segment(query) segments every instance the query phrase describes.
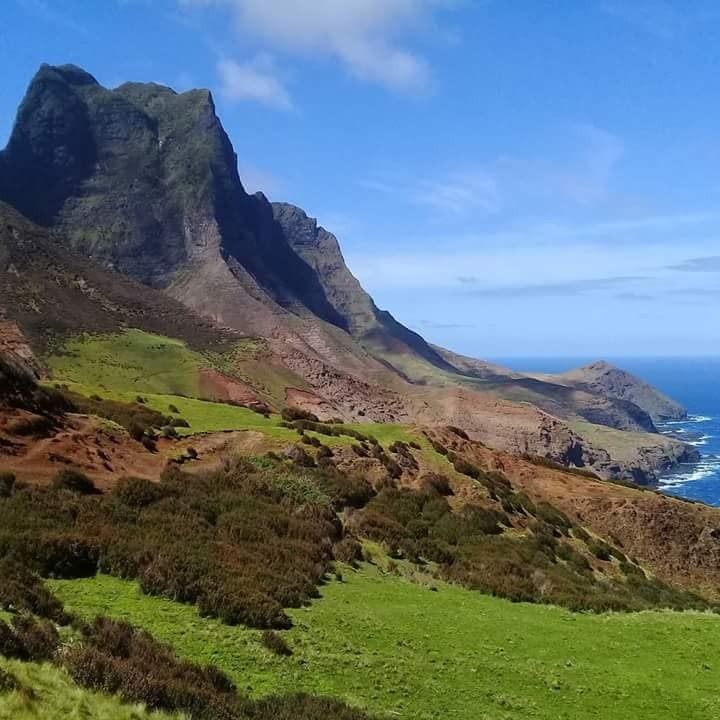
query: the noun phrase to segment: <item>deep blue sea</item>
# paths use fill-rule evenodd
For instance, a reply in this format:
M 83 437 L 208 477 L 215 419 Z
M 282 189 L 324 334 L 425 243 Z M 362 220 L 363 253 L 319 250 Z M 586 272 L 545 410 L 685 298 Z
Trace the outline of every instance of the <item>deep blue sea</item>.
M 720 506 L 720 357 L 708 358 L 636 358 L 603 358 L 639 376 L 685 406 L 689 415 L 688 421 L 668 423 L 658 429 L 662 432 L 675 434 L 696 446 L 702 456 L 701 463 L 681 467 L 661 480 L 661 489 L 666 492 L 702 501 L 709 504 Z M 515 370 L 554 373 L 589 363 L 588 359 L 566 358 L 499 358 L 492 361 Z

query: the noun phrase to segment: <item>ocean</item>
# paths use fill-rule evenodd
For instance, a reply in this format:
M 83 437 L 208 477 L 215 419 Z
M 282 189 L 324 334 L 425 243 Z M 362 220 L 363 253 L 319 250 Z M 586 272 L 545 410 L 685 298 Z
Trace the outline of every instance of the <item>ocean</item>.
M 701 501 L 713 505 L 720 506 L 720 357 L 706 358 L 634 358 L 603 358 L 608 361 L 640 377 L 685 406 L 688 412 L 688 420 L 665 423 L 658 428 L 661 432 L 675 435 L 694 445 L 701 454 L 701 461 L 696 464 L 682 466 L 661 479 L 660 489 L 668 493 Z M 591 362 L 586 358 L 500 358 L 492 361 L 515 370 L 554 373 L 570 369 Z

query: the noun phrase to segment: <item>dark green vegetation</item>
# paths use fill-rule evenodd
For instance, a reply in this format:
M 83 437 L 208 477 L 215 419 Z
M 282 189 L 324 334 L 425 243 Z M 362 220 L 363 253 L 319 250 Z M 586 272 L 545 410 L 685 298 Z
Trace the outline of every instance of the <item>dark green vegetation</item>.
M 679 609 L 704 609 L 709 607 L 707 601 L 692 593 L 680 591 L 647 576 L 644 570 L 631 561 L 618 549 L 591 537 L 581 528 L 575 527 L 565 515 L 547 503 L 534 504 L 523 494 L 515 493 L 505 477 L 497 473 L 487 473 L 456 458 L 456 467 L 482 483 L 501 501 L 502 511 L 470 505 L 454 512 L 444 494 L 444 484 L 435 479 L 424 492 L 409 489 L 385 488 L 352 518 L 351 526 L 358 536 L 382 542 L 391 556 L 405 558 L 421 564 L 427 561 L 437 563 L 441 577 L 470 588 L 516 601 L 553 603 L 575 610 L 632 611 L 655 607 Z M 603 561 L 604 568 L 593 569 L 587 557 Z M 611 562 L 613 557 L 620 563 L 617 567 Z
M 342 567 L 343 580 L 324 585 L 321 598 L 309 606 L 289 611 L 294 628 L 280 633 L 294 653 L 284 658 L 265 649 L 261 632 L 200 617 L 194 607 L 144 595 L 136 584 L 105 576 L 83 580 L 51 582 L 51 586 L 71 610 L 89 618 L 101 614 L 128 621 L 174 647 L 179 656 L 203 664 L 215 663 L 245 692 L 258 699 L 274 693 L 299 692 L 335 696 L 386 719 L 401 717 L 416 720 L 571 720 L 712 720 L 720 715 L 719 695 L 720 619 L 713 614 L 660 612 L 606 614 L 572 613 L 557 607 L 508 602 L 425 576 L 404 561 L 387 561 L 379 548 L 368 548 L 376 562 L 357 571 Z
M 6 407 L 21 409 L 36 413 L 44 418 L 47 425 L 51 426 L 55 424 L 56 420 L 67 412 L 73 409 L 72 404 L 60 393 L 50 389 L 39 387 L 32 376 L 26 371 L 0 356 L 0 398 Z M 16 427 L 14 431 L 22 435 L 21 428 Z M 32 428 L 28 426 L 27 431 L 31 432 Z
M 214 665 L 201 666 L 177 658 L 173 649 L 158 642 L 146 632 L 125 623 L 99 616 L 89 625 L 76 620 L 74 630 L 67 629 L 64 636 L 68 644 L 61 648 L 61 636 L 54 624 L 44 618 L 44 610 L 49 607 L 54 617 L 59 603 L 54 598 L 47 606 L 35 605 L 37 617 L 20 611 L 14 601 L 0 598 L 0 609 L 12 612 L 11 625 L 0 620 L 0 655 L 8 659 L 34 663 L 53 662 L 67 671 L 77 684 L 85 688 L 114 694 L 127 703 L 141 703 L 148 709 L 183 713 L 193 720 L 275 720 L 279 718 L 317 720 L 330 717 L 340 720 L 360 720 L 364 715 L 348 708 L 338 701 L 297 694 L 285 697 L 272 697 L 254 702 L 237 693 L 233 681 Z M 15 676 L 0 668 L 0 694 L 21 693 L 26 690 Z M 13 581 L 22 588 L 17 593 L 20 597 L 31 596 L 36 592 L 37 580 L 28 572 L 21 572 Z M 60 619 L 66 626 L 71 617 L 65 614 Z M 33 692 L 28 689 L 28 701 L 32 700 Z
M 122 577 L 137 578 L 146 592 L 197 604 L 203 614 L 219 617 L 227 623 L 244 623 L 261 627 L 288 627 L 289 621 L 282 608 L 298 606 L 317 595 L 317 587 L 330 567 L 333 544 L 343 539 L 342 527 L 330 504 L 342 505 L 345 495 L 354 497 L 353 482 L 330 471 L 306 470 L 269 461 L 257 465 L 241 460 L 222 470 L 197 477 L 183 475 L 178 469 L 167 470 L 159 484 L 136 478 L 122 479 L 110 493 L 97 497 L 76 484 L 56 483 L 52 488 L 20 488 L 0 503 L 0 555 L 24 561 L 33 570 L 49 577 L 84 577 L 101 570 Z

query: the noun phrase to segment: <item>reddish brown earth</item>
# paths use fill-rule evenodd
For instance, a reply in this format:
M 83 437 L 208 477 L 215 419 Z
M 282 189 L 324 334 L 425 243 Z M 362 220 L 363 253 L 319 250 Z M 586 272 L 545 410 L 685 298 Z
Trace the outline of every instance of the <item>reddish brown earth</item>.
M 251 386 L 214 369 L 204 367 L 200 372 L 200 385 L 202 395 L 215 401 L 224 402 L 230 401 L 245 405 L 252 405 L 260 402 L 258 395 Z
M 4 315 L 4 311 L 0 307 L 0 356 L 4 356 L 8 358 L 16 364 L 26 369 L 37 377 L 39 377 L 42 370 L 42 366 L 36 358 L 28 341 L 17 323 L 11 320 L 7 320 Z
M 130 475 L 156 479 L 166 463 L 162 453 L 155 454 L 148 452 L 140 443 L 133 441 L 124 430 L 92 416 L 78 415 L 68 415 L 61 426 L 40 436 L 25 436 L 18 434 L 17 429 L 26 423 L 38 417 L 21 410 L 3 412 L 0 416 L 0 468 L 5 471 L 11 471 L 22 481 L 45 484 L 62 468 L 69 467 L 77 468 L 91 476 L 99 488 L 104 489 L 112 486 L 120 476 Z

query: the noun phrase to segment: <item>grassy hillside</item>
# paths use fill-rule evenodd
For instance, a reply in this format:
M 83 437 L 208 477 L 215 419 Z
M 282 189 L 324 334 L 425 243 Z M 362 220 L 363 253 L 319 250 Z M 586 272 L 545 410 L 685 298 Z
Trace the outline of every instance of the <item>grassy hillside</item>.
M 142 706 L 122 704 L 116 697 L 79 688 L 66 673 L 52 665 L 20 662 L 0 658 L 0 670 L 11 673 L 21 685 L 22 690 L 0 695 L 0 720 L 171 720 L 181 720 L 182 716 L 147 712 Z
M 104 612 L 150 630 L 159 639 L 172 643 L 180 654 L 200 662 L 215 662 L 235 679 L 239 687 L 255 696 L 300 689 L 341 697 L 385 717 L 473 720 L 558 719 L 650 720 L 669 719 L 706 720 L 720 715 L 720 677 L 716 659 L 720 656 L 720 619 L 713 615 L 662 612 L 598 615 L 572 614 L 559 608 L 511 603 L 441 583 L 419 584 L 366 565 L 359 571 L 345 571 L 343 582 L 333 581 L 322 590 L 323 598 L 306 608 L 289 611 L 296 626 L 283 634 L 294 651 L 293 657 L 278 659 L 261 645 L 259 632 L 199 617 L 194 608 L 142 595 L 133 583 L 106 577 L 50 583 L 69 608 L 89 616 Z
M 199 381 L 199 370 L 209 364 L 202 355 L 190 349 L 181 341 L 132 329 L 120 334 L 76 337 L 66 342 L 61 351 L 48 358 L 49 369 L 56 380 L 67 382 L 80 383 L 96 391 L 119 391 L 135 389 L 136 393 L 146 392 L 197 396 L 200 390 Z

